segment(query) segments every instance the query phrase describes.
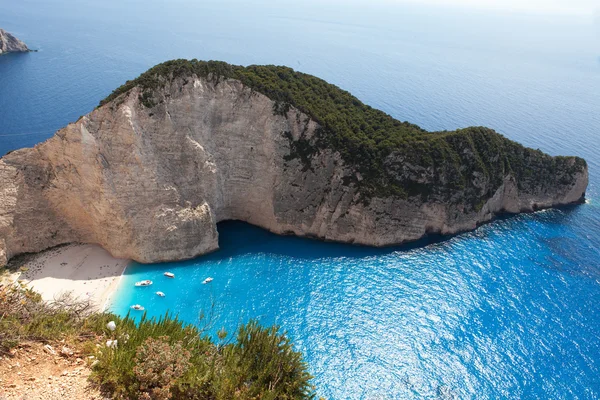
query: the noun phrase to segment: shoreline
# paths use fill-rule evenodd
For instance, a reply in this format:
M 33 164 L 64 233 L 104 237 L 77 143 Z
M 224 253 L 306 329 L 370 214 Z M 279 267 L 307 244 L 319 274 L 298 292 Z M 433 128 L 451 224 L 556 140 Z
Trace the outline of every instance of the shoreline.
M 101 312 L 105 312 L 108 310 L 115 293 L 120 284 L 124 274 L 126 270 L 129 266 L 132 260 L 127 260 L 121 272 L 117 278 L 113 279 L 110 285 L 107 289 L 106 294 L 103 299 L 102 307 L 100 309 Z
M 44 301 L 53 301 L 65 296 L 69 296 L 77 300 L 90 301 L 95 310 L 102 312 L 106 310 L 117 289 L 121 279 L 131 260 L 119 259 L 114 257 L 100 246 L 92 244 L 70 244 L 47 250 L 34 255 L 24 262 L 18 281 L 39 293 Z

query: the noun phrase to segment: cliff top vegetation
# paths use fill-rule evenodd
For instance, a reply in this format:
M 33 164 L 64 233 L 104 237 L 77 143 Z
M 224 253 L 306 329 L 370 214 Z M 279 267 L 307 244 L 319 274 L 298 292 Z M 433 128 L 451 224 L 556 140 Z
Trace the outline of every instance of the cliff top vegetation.
M 166 61 L 152 68 L 135 79 L 127 82 L 99 103 L 101 107 L 137 86 L 141 88 L 140 102 L 150 109 L 163 101 L 155 94 L 157 89 L 180 77 L 185 85 L 190 76 L 210 78 L 218 82 L 227 79 L 236 79 L 253 90 L 265 95 L 274 101 L 273 113 L 284 115 L 293 107 L 301 111 L 320 125 L 316 137 L 309 139 L 303 138 L 291 144 L 292 156 L 301 158 L 308 169 L 313 154 L 324 148 L 329 148 L 339 152 L 346 163 L 355 167 L 361 176 L 351 178 L 367 197 L 395 195 L 404 197 L 419 196 L 425 199 L 433 195 L 443 200 L 452 191 L 467 189 L 473 207 L 490 195 L 490 191 L 500 186 L 505 176 L 512 174 L 520 184 L 534 177 L 546 179 L 549 186 L 557 182 L 551 176 L 560 176 L 563 181 L 586 167 L 585 160 L 575 157 L 551 157 L 538 150 L 527 148 L 485 127 L 472 127 L 450 131 L 429 132 L 409 122 L 402 122 L 381 111 L 368 106 L 346 91 L 319 78 L 283 66 L 265 65 L 238 66 L 216 61 L 180 60 Z M 479 189 L 473 187 L 473 178 L 480 175 L 489 184 L 489 192 L 480 193 Z

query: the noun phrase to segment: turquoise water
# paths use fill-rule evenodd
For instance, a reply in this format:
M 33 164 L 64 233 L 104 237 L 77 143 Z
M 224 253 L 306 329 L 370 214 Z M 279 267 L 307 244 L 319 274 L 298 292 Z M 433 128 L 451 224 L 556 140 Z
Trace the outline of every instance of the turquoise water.
M 145 306 L 149 315 L 159 316 L 170 310 L 188 321 L 197 321 L 201 311 L 207 316 L 200 325 L 212 336 L 221 327 L 232 333 L 239 323 L 255 317 L 265 324 L 279 324 L 285 328 L 309 362 L 320 393 L 330 398 L 537 398 L 594 398 L 598 392 L 598 290 L 600 272 L 596 266 L 574 266 L 597 255 L 597 249 L 587 248 L 584 255 L 569 252 L 580 247 L 568 230 L 569 221 L 578 218 L 579 208 L 568 208 L 512 218 L 482 227 L 478 231 L 419 248 L 372 249 L 278 236 L 237 221 L 219 225 L 221 251 L 195 260 L 149 266 L 136 264 L 126 270 L 113 309 L 124 316 L 134 302 Z M 152 287 L 134 287 L 135 281 L 153 279 Z M 174 272 L 175 280 L 162 276 L 165 271 Z M 207 285 L 202 283 L 207 276 L 215 279 Z M 159 290 L 167 294 L 163 299 L 154 294 Z
M 331 399 L 454 398 L 505 398 L 600 399 L 600 216 L 597 202 L 600 179 L 600 29 L 591 18 L 494 14 L 438 7 L 379 6 L 372 2 L 320 3 L 209 1 L 175 0 L 166 5 L 157 1 L 38 0 L 0 1 L 0 26 L 15 34 L 40 52 L 0 57 L 0 154 L 45 140 L 57 129 L 85 114 L 117 86 L 159 62 L 173 58 L 219 59 L 238 64 L 284 64 L 319 76 L 350 91 L 369 104 L 428 129 L 451 129 L 471 125 L 489 125 L 512 139 L 553 154 L 575 154 L 586 158 L 590 168 L 589 204 L 504 219 L 444 241 L 422 242 L 414 246 L 379 250 L 277 236 L 235 221 L 219 224 L 221 251 L 190 261 L 152 266 L 134 265 L 127 269 L 112 309 L 123 314 L 133 302 L 142 304 L 155 316 L 169 309 L 196 323 L 199 312 L 213 310 L 208 335 L 223 327 L 231 332 L 239 323 L 255 317 L 265 324 L 277 323 L 287 330 L 308 361 L 320 394 Z M 134 288 L 134 281 L 152 278 L 152 288 Z M 173 281 L 161 276 L 167 269 L 177 274 Z M 211 285 L 200 284 L 208 276 L 215 278 Z M 165 299 L 152 294 L 159 289 L 166 293 Z

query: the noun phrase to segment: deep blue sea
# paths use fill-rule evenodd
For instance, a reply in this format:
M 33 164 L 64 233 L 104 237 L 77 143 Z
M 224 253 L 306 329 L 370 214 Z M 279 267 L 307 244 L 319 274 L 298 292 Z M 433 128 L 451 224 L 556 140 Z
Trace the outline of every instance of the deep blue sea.
M 308 362 L 319 394 L 329 399 L 600 399 L 600 26 L 593 18 L 521 14 L 384 3 L 363 0 L 290 2 L 157 0 L 0 0 L 0 25 L 40 52 L 0 56 L 0 153 L 41 142 L 59 128 L 92 110 L 113 89 L 159 62 L 175 58 L 217 59 L 239 64 L 283 64 L 323 78 L 353 93 L 366 103 L 433 131 L 476 125 L 491 126 L 508 137 L 551 154 L 580 155 L 589 162 L 590 180 L 587 204 L 498 220 L 473 232 L 438 241 L 390 249 L 373 249 L 276 236 L 238 221 L 219 224 L 221 251 L 194 260 L 150 266 L 135 264 L 128 268 L 111 309 L 124 315 L 132 303 L 142 303 L 152 315 L 161 315 L 168 309 L 193 323 L 203 309 L 209 317 L 208 335 L 223 327 L 232 333 L 238 324 L 254 317 L 265 324 L 279 324 L 291 337 Z M 134 281 L 152 278 L 152 288 L 133 288 Z M 167 269 L 177 274 L 173 281 L 161 276 Z M 167 293 L 164 299 L 153 295 L 156 289 Z M 200 284 L 208 276 L 215 278 L 211 284 Z

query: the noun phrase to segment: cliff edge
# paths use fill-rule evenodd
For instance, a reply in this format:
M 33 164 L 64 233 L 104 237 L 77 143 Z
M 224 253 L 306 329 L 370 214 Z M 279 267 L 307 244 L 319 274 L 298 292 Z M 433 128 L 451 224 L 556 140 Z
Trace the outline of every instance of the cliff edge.
M 26 52 L 30 51 L 25 43 L 15 37 L 11 34 L 0 28 L 0 55 L 11 52 Z
M 0 266 L 19 253 L 35 252 L 66 242 L 98 243 L 117 257 L 152 262 L 190 258 L 218 249 L 217 221 L 242 220 L 277 233 L 382 247 L 416 240 L 430 233 L 451 234 L 472 229 L 502 212 L 517 213 L 582 201 L 588 182 L 587 164 L 578 157 L 553 157 L 520 145 L 487 128 L 476 127 L 447 132 L 428 132 L 366 106 L 350 94 L 315 77 L 283 67 L 267 66 L 238 67 L 218 62 L 176 60 L 159 65 L 117 89 L 92 112 L 57 132 L 52 138 L 32 148 L 12 152 L 0 159 Z

